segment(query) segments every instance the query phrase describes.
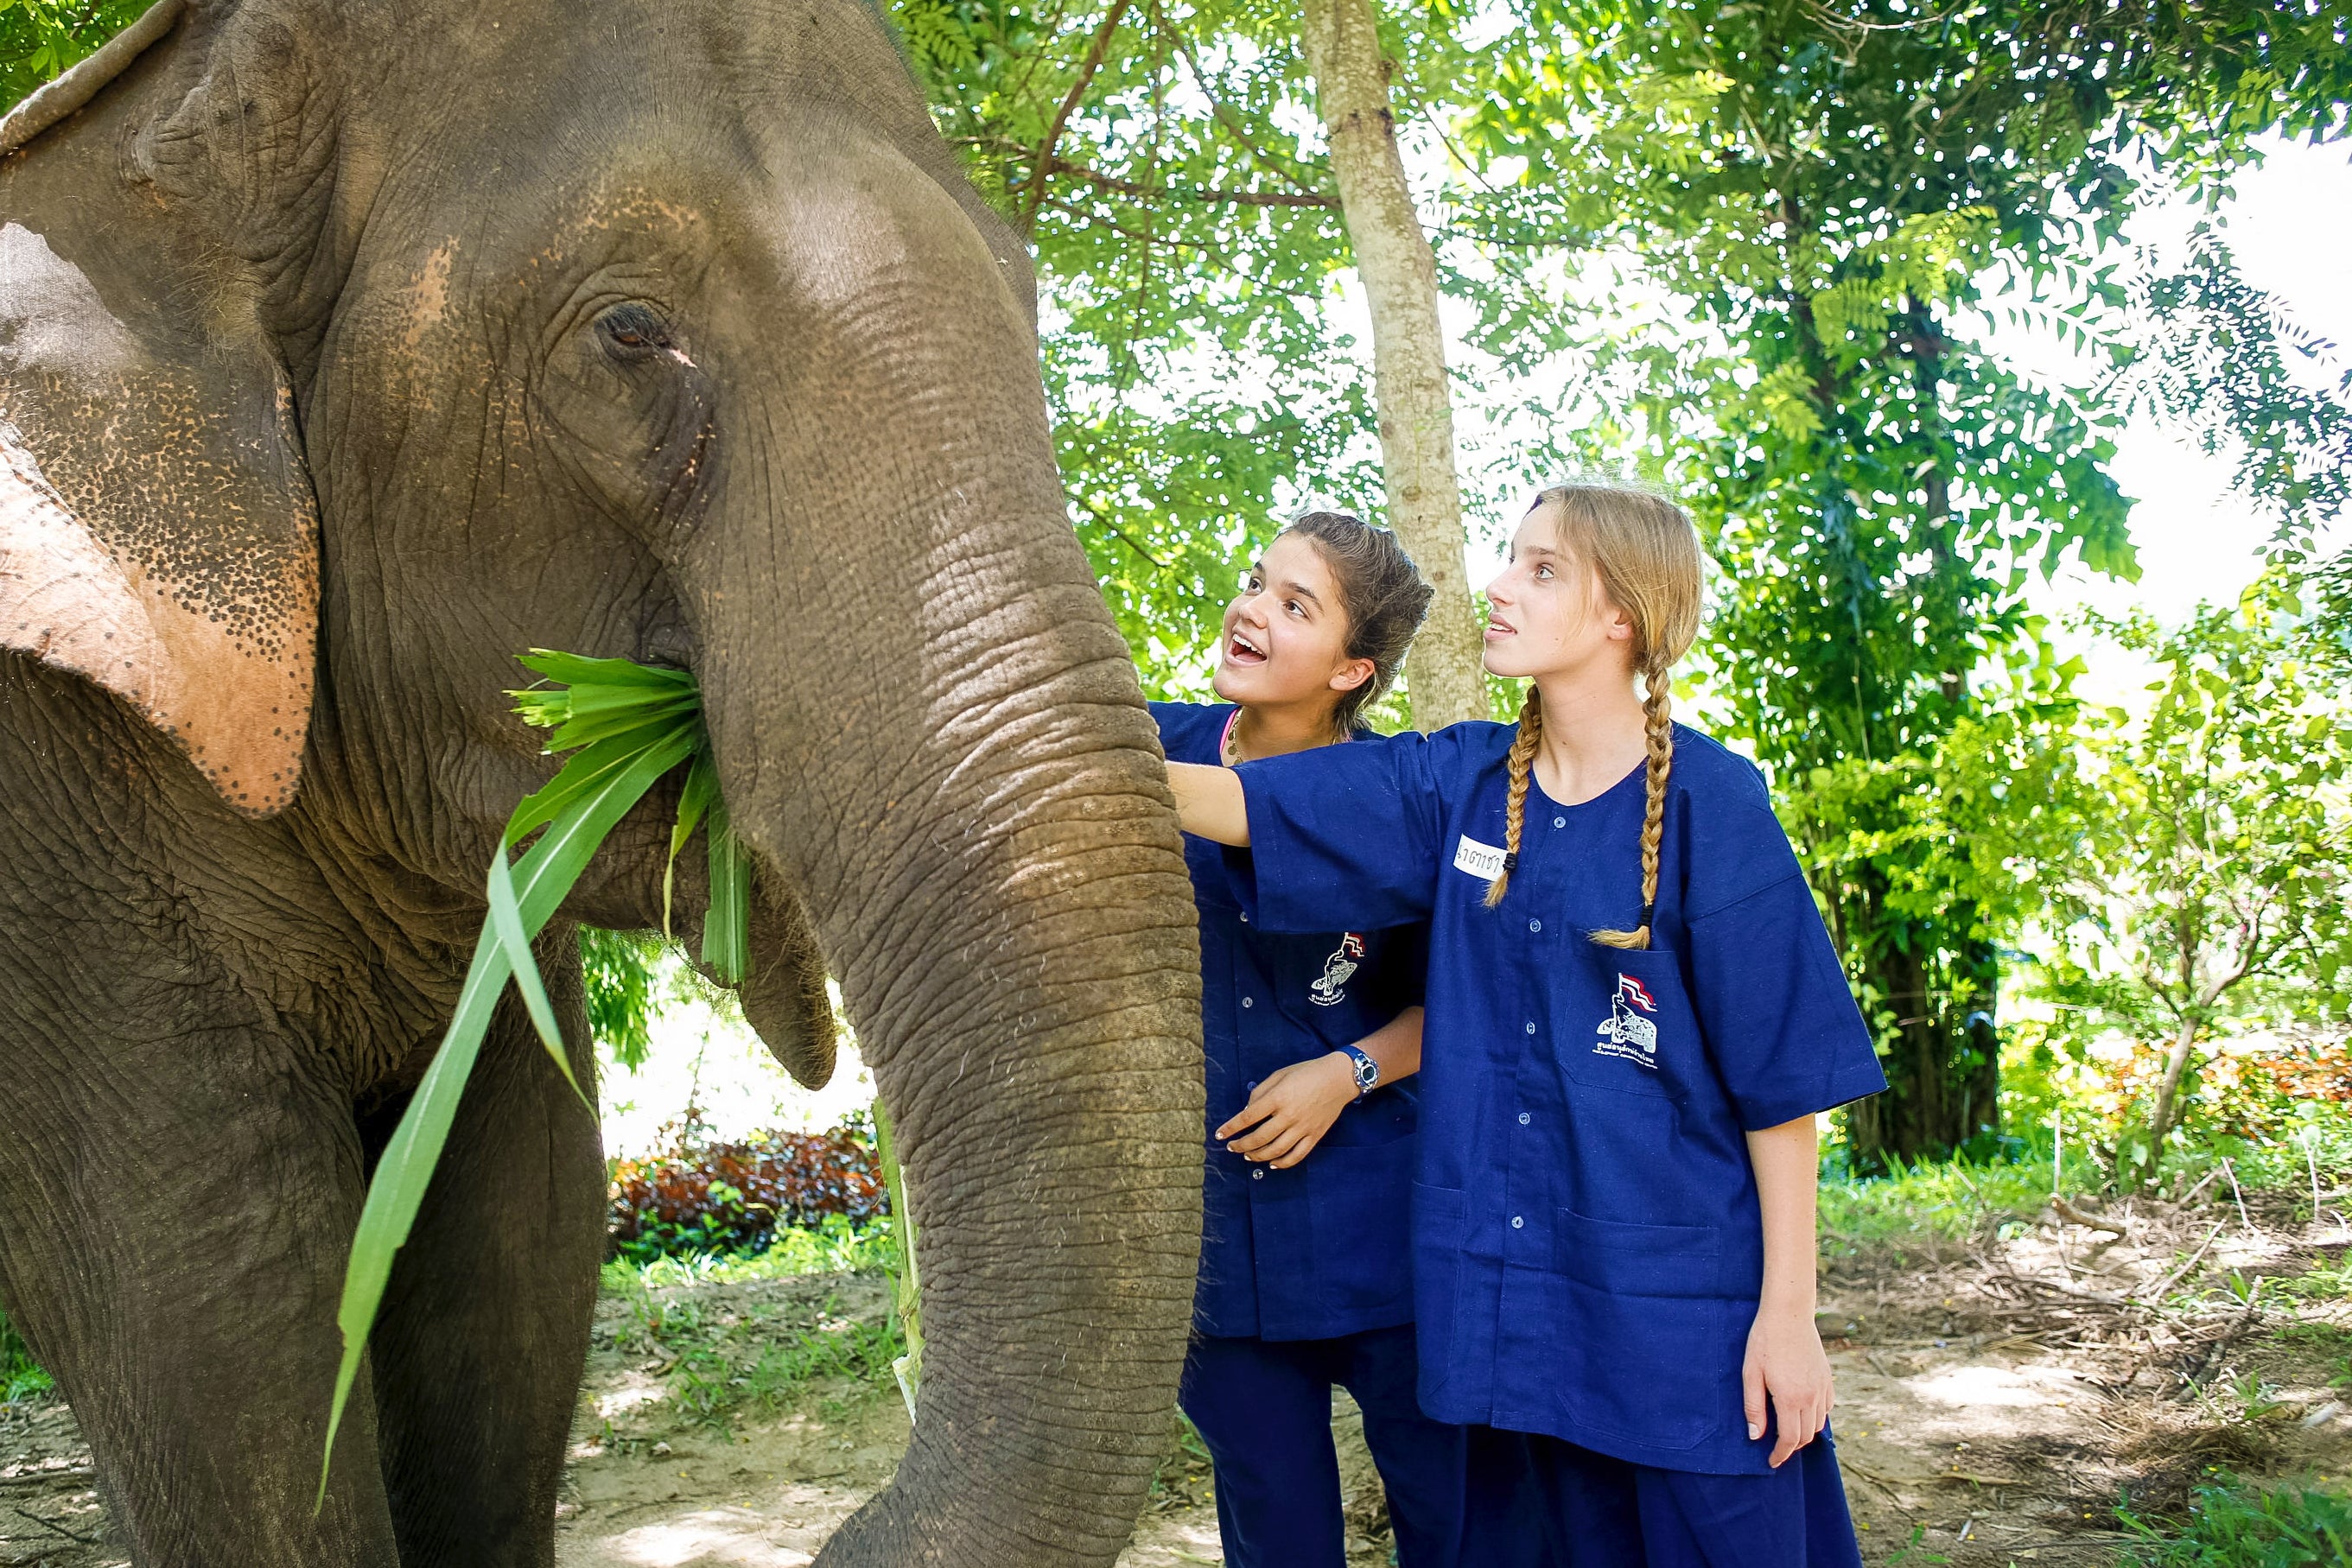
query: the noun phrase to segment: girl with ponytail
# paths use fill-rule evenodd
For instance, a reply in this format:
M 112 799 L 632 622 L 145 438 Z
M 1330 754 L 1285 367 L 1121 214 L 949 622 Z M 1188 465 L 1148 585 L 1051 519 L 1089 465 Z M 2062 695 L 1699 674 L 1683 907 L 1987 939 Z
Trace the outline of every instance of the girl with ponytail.
M 1347 1386 L 1363 1413 L 1365 1439 L 1382 1478 L 1402 1568 L 1486 1568 L 1496 1555 L 1465 1556 L 1462 1535 L 1470 1467 L 1468 1433 L 1421 1413 L 1407 1239 L 1408 1197 L 1414 1164 L 1426 929 L 1419 920 L 1340 928 L 1327 919 L 1276 934 L 1247 923 L 1217 845 L 1186 841 L 1200 919 L 1207 1110 L 1202 1239 L 1194 1324 L 1180 1398 L 1211 1453 L 1225 1563 L 1236 1568 L 1346 1568 L 1344 1504 L 1331 1429 L 1333 1385 Z M 1432 594 L 1395 536 L 1341 512 L 1311 512 L 1291 522 L 1251 567 L 1224 617 L 1213 704 L 1151 704 L 1170 758 L 1220 769 L 1252 759 L 1378 743 L 1360 716 L 1393 679 Z
M 1413 1262 L 1423 1410 L 1434 1419 L 1513 1436 L 1555 1563 L 1665 1568 L 1858 1568 L 1859 1555 L 1830 1438 L 1831 1373 L 1814 1326 L 1816 1114 L 1885 1088 L 1874 1049 L 1757 768 L 1672 717 L 1672 671 L 1699 629 L 1703 556 L 1694 526 L 1670 501 L 1631 487 L 1577 484 L 1543 491 L 1518 528 L 1508 566 L 1488 587 L 1487 670 L 1531 683 L 1517 725 L 1484 724 L 1213 769 L 1171 768 L 1187 831 L 1253 852 L 1230 858 L 1234 890 L 1255 926 L 1430 921 L 1420 1164 L 1413 1189 Z

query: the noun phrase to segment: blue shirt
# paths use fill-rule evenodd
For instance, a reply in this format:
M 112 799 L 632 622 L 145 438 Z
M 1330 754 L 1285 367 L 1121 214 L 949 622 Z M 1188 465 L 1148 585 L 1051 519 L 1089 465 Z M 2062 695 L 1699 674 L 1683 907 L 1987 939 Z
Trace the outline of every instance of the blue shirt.
M 1285 1171 L 1252 1162 L 1207 1138 L 1203 1244 L 1196 1296 L 1195 1326 L 1205 1335 L 1322 1340 L 1412 1322 L 1408 1235 L 1418 1103 L 1410 1082 L 1378 1088 L 1348 1107 L 1306 1160 Z M 1361 1040 L 1420 1000 L 1426 934 L 1417 923 L 1400 929 L 1263 931 L 1248 923 L 1237 901 L 1219 845 L 1187 835 L 1184 847 L 1195 890 L 1202 946 L 1207 1134 L 1243 1110 L 1255 1084 L 1276 1071 Z M 1152 703 L 1165 750 L 1171 760 L 1215 765 L 1234 706 Z
M 1651 949 L 1623 952 L 1591 942 L 1592 929 L 1633 930 L 1641 919 L 1642 768 L 1597 799 L 1568 808 L 1528 787 L 1520 858 L 1499 908 L 1482 904 L 1504 846 L 1508 726 L 1475 723 L 1243 765 L 1252 851 L 1225 856 L 1244 906 L 1260 927 L 1432 921 L 1414 1230 L 1422 1405 L 1433 1419 L 1548 1434 L 1636 1463 L 1719 1474 L 1764 1472 L 1769 1445 L 1746 1438 L 1738 1372 L 1761 1289 L 1761 1218 L 1743 1135 L 1879 1092 L 1885 1080 L 1816 906 L 1755 767 L 1693 730 L 1677 726 Z

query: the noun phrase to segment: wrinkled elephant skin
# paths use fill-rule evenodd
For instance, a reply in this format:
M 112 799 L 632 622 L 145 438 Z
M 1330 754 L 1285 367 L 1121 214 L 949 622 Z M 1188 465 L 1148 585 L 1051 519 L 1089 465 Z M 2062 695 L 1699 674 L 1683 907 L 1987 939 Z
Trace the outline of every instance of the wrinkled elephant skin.
M 898 1479 L 827 1547 L 827 1564 L 1102 1565 L 1124 1542 L 1166 1435 L 1198 1236 L 1197 947 L 1160 756 L 1133 673 L 1066 523 L 1037 371 L 1028 259 L 961 180 L 877 14 L 853 0 L 172 1 L 136 39 L 11 121 L 0 170 L 0 1300 L 72 1401 L 129 1554 L 155 1568 L 551 1563 L 553 1510 L 604 1241 L 600 1139 L 509 998 L 393 1286 L 315 1514 L 341 1276 L 369 1169 L 446 1026 L 482 914 L 481 878 L 508 810 L 552 769 L 503 695 L 533 645 L 674 664 L 698 674 L 729 806 L 759 865 L 746 1012 L 798 1076 L 831 1071 L 830 969 L 899 1126 L 922 1233 L 929 1374 Z M 568 924 L 656 925 L 670 795 L 649 800 L 611 841 L 541 948 L 569 1040 L 585 1038 Z

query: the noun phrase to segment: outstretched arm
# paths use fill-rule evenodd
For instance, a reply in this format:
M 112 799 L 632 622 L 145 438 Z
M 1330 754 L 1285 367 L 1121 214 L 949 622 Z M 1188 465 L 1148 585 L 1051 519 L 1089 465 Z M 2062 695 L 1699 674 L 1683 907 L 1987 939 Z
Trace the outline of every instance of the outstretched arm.
M 1211 841 L 1235 847 L 1247 847 L 1250 838 L 1243 787 L 1235 772 L 1224 767 L 1171 762 L 1168 768 L 1182 830 Z
M 1777 1421 L 1777 1438 L 1769 1461 L 1775 1469 L 1821 1432 L 1833 1403 L 1832 1374 L 1815 1326 L 1817 1137 L 1814 1117 L 1808 1115 L 1746 1135 L 1759 1192 L 1764 1244 L 1764 1273 L 1760 1303 L 1748 1343 L 1742 1375 L 1744 1404 L 1751 1441 L 1764 1435 L 1768 1396 Z

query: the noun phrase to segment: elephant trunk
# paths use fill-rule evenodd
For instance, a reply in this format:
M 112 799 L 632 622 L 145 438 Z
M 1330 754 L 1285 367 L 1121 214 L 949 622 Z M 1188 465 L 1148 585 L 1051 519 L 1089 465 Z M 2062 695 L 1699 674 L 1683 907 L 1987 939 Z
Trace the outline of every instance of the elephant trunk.
M 906 337 L 889 360 L 903 372 L 857 384 L 877 356 L 803 340 L 793 350 L 811 379 L 782 390 L 793 420 L 772 429 L 756 476 L 735 467 L 677 574 L 701 651 L 701 681 L 726 798 L 756 862 L 804 903 L 898 1134 L 919 1234 L 926 1360 L 912 1445 L 892 1487 L 845 1524 L 821 1560 L 829 1564 L 1108 1565 L 1125 1542 L 1168 1437 L 1200 1239 L 1198 953 L 1189 887 L 1153 729 L 1132 669 L 1066 518 L 1026 328 L 993 268 L 968 308 Z

